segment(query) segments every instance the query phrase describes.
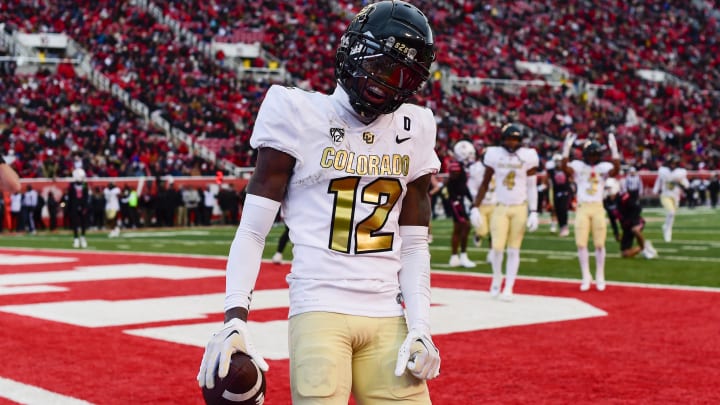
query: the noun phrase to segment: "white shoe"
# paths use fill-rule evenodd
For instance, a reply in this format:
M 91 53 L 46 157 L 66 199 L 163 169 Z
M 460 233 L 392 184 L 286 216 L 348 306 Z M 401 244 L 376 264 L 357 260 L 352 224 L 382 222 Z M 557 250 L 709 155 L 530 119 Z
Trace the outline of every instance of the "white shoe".
M 80 246 L 80 242 L 78 238 L 74 238 L 73 243 L 73 248 L 79 248 Z
M 508 302 L 512 302 L 514 299 L 514 297 L 512 289 L 506 287 L 500 296 L 500 300 L 503 301 Z
M 497 278 L 493 277 L 490 289 L 490 294 L 492 298 L 496 298 L 500 295 L 502 282 L 502 277 Z
M 580 291 L 585 292 L 589 290 L 591 285 L 592 280 L 588 279 L 589 280 L 582 280 L 580 287 Z
M 460 267 L 462 264 L 459 256 L 457 255 L 451 255 L 449 262 L 449 266 L 452 267 Z
M 569 236 L 569 228 L 566 226 L 560 230 L 559 235 L 561 237 L 565 237 Z
M 654 258 L 658 256 L 658 255 L 657 251 L 649 240 L 646 240 L 645 242 L 645 246 L 644 250 L 645 250 L 653 257 L 648 257 L 650 258 Z
M 468 258 L 466 253 L 461 253 L 460 258 L 460 264 L 462 267 L 469 268 L 475 268 L 476 264 Z
M 282 262 L 283 258 L 283 256 L 281 252 L 276 252 L 272 257 L 272 263 L 278 264 Z
M 603 291 L 606 289 L 606 285 L 605 281 L 597 281 L 596 284 L 596 289 L 599 291 Z
M 84 249 L 85 248 L 87 248 L 87 242 L 85 238 L 83 237 L 81 237 L 80 240 L 80 247 Z
M 552 233 L 556 233 L 557 231 L 557 224 L 555 223 L 551 223 L 550 228 L 550 232 Z
M 118 228 L 114 228 L 109 234 L 108 237 L 111 238 L 119 237 L 120 235 L 120 231 Z
M 671 242 L 672 238 L 672 228 L 664 226 L 663 224 L 662 229 L 663 233 L 663 237 L 664 241 L 668 243 Z

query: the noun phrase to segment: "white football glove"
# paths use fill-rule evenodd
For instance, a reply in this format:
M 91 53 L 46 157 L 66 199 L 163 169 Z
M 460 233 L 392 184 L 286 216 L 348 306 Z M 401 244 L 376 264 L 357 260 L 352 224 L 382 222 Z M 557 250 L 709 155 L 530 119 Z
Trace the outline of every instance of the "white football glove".
M 571 132 L 565 138 L 563 146 L 562 155 L 565 158 L 569 158 L 570 154 L 570 152 L 574 144 L 577 137 L 577 135 L 576 134 Z
M 526 224 L 529 232 L 533 232 L 537 230 L 538 228 L 539 223 L 538 216 L 537 212 L 534 212 L 534 211 L 529 213 Z
M 620 157 L 616 140 L 614 133 L 610 133 L 608 136 L 608 147 L 611 153 L 611 157 L 613 160 L 618 159 Z
M 428 335 L 424 334 L 417 330 L 413 329 L 408 334 L 405 340 L 399 349 L 395 372 L 396 377 L 402 376 L 406 368 L 410 371 L 413 376 L 419 379 L 428 380 L 435 378 L 439 375 L 441 361 L 439 351 Z
M 255 362 L 261 370 L 268 371 L 269 367 L 264 359 L 257 350 L 252 342 L 247 323 L 237 318 L 234 318 L 224 324 L 223 329 L 213 335 L 206 347 L 197 377 L 200 387 L 204 386 L 210 389 L 214 388 L 214 377 L 217 369 L 217 374 L 221 379 L 227 376 L 229 369 L 232 354 L 236 352 L 243 352 L 249 355 Z
M 479 208 L 474 206 L 471 210 L 470 213 L 470 221 L 472 225 L 475 229 L 480 229 L 478 228 L 482 227 L 484 221 L 482 216 L 479 210 Z

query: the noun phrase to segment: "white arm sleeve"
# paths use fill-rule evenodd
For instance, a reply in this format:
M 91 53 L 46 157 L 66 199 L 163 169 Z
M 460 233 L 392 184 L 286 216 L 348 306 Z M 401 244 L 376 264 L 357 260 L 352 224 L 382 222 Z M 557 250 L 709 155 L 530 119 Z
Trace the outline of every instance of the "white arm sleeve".
M 538 202 L 537 175 L 532 175 L 527 177 L 527 185 L 528 203 L 528 207 L 529 211 L 534 212 L 532 211 L 537 211 Z
M 430 305 L 431 301 L 430 284 L 430 256 L 428 244 L 428 227 L 422 226 L 400 226 L 400 234 L 402 239 L 401 254 L 402 267 L 399 273 L 399 280 L 400 288 L 405 304 L 407 325 L 409 330 L 416 330 L 430 337 Z
M 226 267 L 226 293 L 224 309 L 226 310 L 237 307 L 249 308 L 251 297 L 259 271 L 266 238 L 274 222 L 278 210 L 280 206 L 280 202 L 248 193 L 243 208 L 243 214 L 231 246 Z
M 653 187 L 653 193 L 655 194 L 659 194 L 661 190 L 661 184 L 662 182 L 660 174 L 658 173 L 656 180 Z

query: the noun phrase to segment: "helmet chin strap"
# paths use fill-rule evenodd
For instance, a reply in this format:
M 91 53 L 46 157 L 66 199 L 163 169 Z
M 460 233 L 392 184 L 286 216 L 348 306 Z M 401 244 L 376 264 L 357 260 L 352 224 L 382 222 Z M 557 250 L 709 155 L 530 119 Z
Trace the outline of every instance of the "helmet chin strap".
M 353 111 L 356 113 L 358 120 L 366 124 L 368 124 L 375 120 L 379 117 L 378 113 L 371 112 L 365 111 L 359 103 L 352 103 Z

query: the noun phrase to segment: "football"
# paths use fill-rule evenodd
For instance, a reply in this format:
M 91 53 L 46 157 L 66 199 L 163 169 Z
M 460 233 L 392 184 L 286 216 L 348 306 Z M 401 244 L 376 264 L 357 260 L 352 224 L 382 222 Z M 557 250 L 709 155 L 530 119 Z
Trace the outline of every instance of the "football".
M 237 352 L 232 355 L 228 374 L 224 379 L 220 379 L 215 375 L 215 385 L 213 389 L 202 387 L 202 393 L 206 404 L 211 405 L 262 405 L 264 401 L 266 389 L 266 380 L 264 374 L 250 356 L 241 352 Z

